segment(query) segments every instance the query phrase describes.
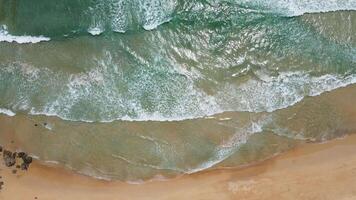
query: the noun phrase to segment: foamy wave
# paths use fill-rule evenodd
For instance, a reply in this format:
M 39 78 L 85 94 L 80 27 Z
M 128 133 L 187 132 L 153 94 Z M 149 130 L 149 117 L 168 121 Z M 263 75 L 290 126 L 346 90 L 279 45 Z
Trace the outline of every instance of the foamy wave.
M 94 28 L 89 28 L 88 31 L 91 35 L 96 36 L 102 34 L 104 31 L 105 30 L 99 27 L 92 27 Z
M 221 88 L 219 93 L 216 97 L 219 101 L 218 105 L 222 105 L 224 111 L 236 111 L 259 112 L 265 112 L 263 111 L 271 112 L 289 107 L 303 100 L 307 96 L 316 96 L 329 91 L 356 83 L 356 75 L 352 75 L 346 76 L 329 74 L 317 77 L 314 77 L 305 72 L 285 72 L 276 77 L 272 77 L 264 75 L 259 75 L 261 80 L 252 79 L 237 87 L 231 84 L 227 84 Z
M 6 26 L 1 27 L 3 28 L 0 27 L 0 42 L 8 42 L 10 43 L 15 42 L 20 44 L 33 43 L 37 43 L 45 41 L 50 41 L 50 38 L 42 36 L 25 36 L 27 35 L 21 36 L 14 36 L 8 33 Z
M 97 35 L 105 28 L 109 29 L 115 32 L 124 33 L 133 26 L 133 23 L 139 23 L 137 24 L 146 30 L 151 30 L 166 22 L 170 21 L 171 17 L 173 14 L 178 4 L 175 0 L 161 0 L 139 1 L 105 0 L 103 0 L 88 10 L 88 13 L 90 13 L 91 23 L 92 24 L 88 31 L 90 33 L 93 35 Z M 138 22 L 133 22 L 133 17 Z M 100 29 L 92 28 L 93 27 L 98 27 L 99 25 Z
M 270 1 L 262 0 L 243 0 L 238 3 L 243 4 L 249 6 L 247 7 L 260 8 L 268 12 L 277 13 L 288 16 L 298 16 L 302 15 L 306 13 L 319 13 L 335 11 L 344 10 L 356 10 L 356 0 L 294 0 L 290 1 L 274 0 Z
M 169 22 L 171 19 L 172 18 L 169 18 L 162 21 L 159 21 L 155 23 L 151 23 L 149 24 L 143 25 L 143 28 L 146 30 L 153 30 L 155 29 L 162 24 Z
M 178 116 L 172 115 L 167 116 L 159 111 L 152 113 L 144 112 L 146 111 L 138 108 L 136 117 L 126 115 L 119 117 L 110 119 L 100 120 L 102 122 L 112 122 L 117 120 L 126 121 L 180 121 L 206 117 L 229 111 L 266 112 L 271 112 L 292 106 L 301 101 L 307 96 L 316 96 L 326 92 L 330 91 L 356 83 L 356 76 L 352 75 L 345 77 L 338 75 L 325 75 L 318 77 L 313 77 L 303 72 L 291 72 L 287 73 L 282 73 L 276 77 L 268 77 L 269 81 L 263 82 L 256 80 L 251 80 L 241 86 L 231 85 L 221 88 L 219 93 L 214 96 L 207 96 L 206 94 L 192 90 L 192 95 L 198 95 L 206 101 L 200 101 L 199 105 L 201 112 L 193 113 L 189 112 L 182 113 Z M 92 122 L 96 120 L 80 119 L 75 119 L 59 113 L 52 107 L 45 112 L 36 112 L 32 110 L 31 114 L 38 114 L 54 116 L 58 116 L 66 120 Z M 60 106 L 58 101 L 55 107 Z M 224 118 L 219 120 L 229 120 Z M 77 95 L 77 92 L 72 92 Z
M 145 71 L 135 74 L 139 78 L 133 78 L 128 86 L 129 94 L 118 90 L 116 86 L 125 82 L 115 82 L 116 77 L 124 75 L 118 68 L 102 66 L 88 71 L 76 74 L 62 74 L 45 68 L 40 70 L 35 67 L 25 64 L 17 63 L 11 66 L 0 68 L 0 78 L 5 81 L 4 84 L 13 85 L 12 80 L 17 80 L 18 94 L 9 105 L 0 105 L 5 108 L 11 107 L 14 112 L 23 111 L 33 115 L 57 116 L 65 120 L 89 122 L 111 122 L 116 120 L 131 121 L 180 121 L 205 117 L 228 111 L 269 112 L 289 107 L 301 101 L 307 96 L 315 96 L 342 87 L 356 83 L 356 74 L 347 75 L 328 74 L 314 77 L 307 72 L 284 72 L 275 77 L 257 71 L 254 72 L 257 78 L 253 78 L 239 84 L 225 83 L 216 88 L 215 93 L 206 94 L 201 88 L 195 86 L 194 82 L 189 79 L 183 79 L 175 75 L 166 77 L 164 85 L 160 83 Z M 38 90 L 48 90 L 44 97 L 37 97 Z M 156 94 L 149 99 L 142 97 L 142 93 Z M 34 96 L 43 103 L 39 104 L 32 103 Z M 144 107 L 147 101 L 151 102 L 151 107 Z M 2 111 L 11 115 L 13 113 Z M 55 88 L 60 85 L 60 90 Z M 29 91 L 29 86 L 34 89 Z
M 337 11 L 344 10 L 356 10 L 356 1 L 352 0 L 340 1 L 342 0 L 326 0 L 328 1 L 321 0 L 309 1 L 311 0 L 305 1 L 306 0 L 302 1 L 294 1 L 289 8 L 289 13 L 287 13 L 291 16 L 297 16 L 302 15 L 306 13 L 320 13 Z
M 209 1 L 209 3 L 201 3 L 200 1 L 192 3 L 186 3 L 182 5 L 175 1 L 171 0 L 157 0 L 133 1 L 129 3 L 125 3 L 121 0 L 104 0 L 89 11 L 92 15 L 92 24 L 100 24 L 102 27 L 105 23 L 112 31 L 123 33 L 127 31 L 133 24 L 132 17 L 136 18 L 140 26 L 146 30 L 151 30 L 155 29 L 162 24 L 171 21 L 176 10 L 182 9 L 183 13 L 189 10 L 193 12 L 200 10 L 204 10 L 201 12 L 206 12 L 205 10 L 220 11 L 221 4 L 227 2 L 224 0 Z M 299 16 L 308 13 L 318 13 L 345 10 L 356 10 L 356 1 L 352 0 L 288 0 L 290 1 L 276 0 L 267 1 L 265 0 L 240 0 L 242 1 L 229 0 L 232 4 L 229 6 L 237 6 L 241 5 L 255 11 L 268 13 L 279 14 L 286 16 Z M 90 34 L 97 35 L 100 31 L 93 29 L 89 29 Z M 135 11 L 129 10 L 133 7 L 137 8 Z M 106 11 L 110 9 L 110 13 Z
M 14 116 L 17 114 L 12 111 L 7 109 L 0 108 L 0 113 L 3 114 L 10 116 Z

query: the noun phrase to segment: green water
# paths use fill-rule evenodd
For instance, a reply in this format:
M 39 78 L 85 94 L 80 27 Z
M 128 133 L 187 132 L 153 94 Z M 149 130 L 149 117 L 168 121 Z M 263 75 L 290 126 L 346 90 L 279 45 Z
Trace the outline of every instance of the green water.
M 264 159 L 306 140 L 321 141 L 337 137 L 354 131 L 356 64 L 356 2 L 351 0 L 328 2 L 315 0 L 286 2 L 280 1 L 190 1 L 158 0 L 124 1 L 116 0 L 94 1 L 67 0 L 59 2 L 49 1 L 0 0 L 0 112 L 1 118 L 0 143 L 7 144 L 7 138 L 14 137 L 18 143 L 17 148 L 24 149 L 39 157 L 40 161 L 54 161 L 63 166 L 88 175 L 110 179 L 131 180 L 148 179 L 161 175 L 169 177 L 184 173 L 191 173 L 215 166 L 237 166 Z

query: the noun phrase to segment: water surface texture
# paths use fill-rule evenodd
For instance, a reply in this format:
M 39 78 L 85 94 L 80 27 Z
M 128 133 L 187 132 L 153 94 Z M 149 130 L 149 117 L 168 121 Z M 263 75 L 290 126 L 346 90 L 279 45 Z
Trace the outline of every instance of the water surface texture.
M 0 0 L 0 112 L 1 124 L 0 137 L 5 144 L 10 132 L 22 144 L 18 148 L 28 150 L 42 161 L 53 162 L 87 175 L 108 179 L 118 179 L 128 181 L 146 180 L 156 177 L 169 177 L 184 173 L 191 173 L 217 166 L 241 166 L 263 159 L 290 148 L 303 140 L 320 141 L 337 137 L 355 130 L 355 123 L 350 118 L 355 115 L 356 89 L 356 25 L 356 0 L 275 0 L 271 1 L 257 0 L 81 0 L 46 1 L 42 0 Z

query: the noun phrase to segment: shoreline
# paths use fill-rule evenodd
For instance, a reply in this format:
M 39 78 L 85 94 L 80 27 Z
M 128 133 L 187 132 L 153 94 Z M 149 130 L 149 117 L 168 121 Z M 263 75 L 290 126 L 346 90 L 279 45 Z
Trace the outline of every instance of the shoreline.
M 183 175 L 173 179 L 148 181 L 141 184 L 131 184 L 124 182 L 99 180 L 61 168 L 41 165 L 36 160 L 27 171 L 20 171 L 16 174 L 12 174 L 11 169 L 5 167 L 1 162 L 0 171 L 4 185 L 0 193 L 0 199 L 12 200 L 29 199 L 74 199 L 78 200 L 115 199 L 215 199 L 346 199 L 356 199 L 356 188 L 351 187 L 356 184 L 356 135 L 350 135 L 343 138 L 336 139 L 319 144 L 310 143 L 301 145 L 293 149 L 269 159 L 250 166 L 226 169 L 213 169 L 187 175 Z

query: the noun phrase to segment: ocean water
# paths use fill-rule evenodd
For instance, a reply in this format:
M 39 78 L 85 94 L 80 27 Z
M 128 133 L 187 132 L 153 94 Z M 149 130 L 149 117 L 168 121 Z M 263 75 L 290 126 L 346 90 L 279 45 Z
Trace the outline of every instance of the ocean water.
M 9 138 L 16 138 L 16 148 L 28 151 L 45 163 L 54 163 L 87 175 L 99 178 L 135 181 L 174 176 L 185 173 L 192 173 L 215 167 L 232 167 L 250 164 L 265 159 L 305 141 L 323 141 L 355 132 L 356 94 L 356 0 L 292 0 L 288 1 L 240 0 L 133 0 L 78 0 L 48 1 L 0 0 L 0 144 L 7 145 Z

